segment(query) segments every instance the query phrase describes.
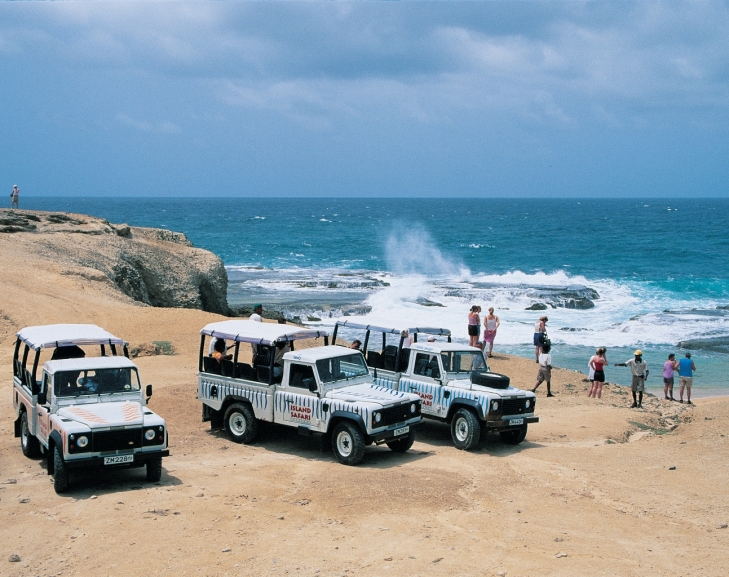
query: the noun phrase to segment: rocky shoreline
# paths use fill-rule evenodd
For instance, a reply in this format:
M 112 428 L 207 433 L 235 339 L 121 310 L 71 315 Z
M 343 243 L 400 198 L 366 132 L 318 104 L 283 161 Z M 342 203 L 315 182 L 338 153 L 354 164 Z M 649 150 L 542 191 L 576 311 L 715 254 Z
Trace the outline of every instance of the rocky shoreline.
M 226 315 L 230 313 L 227 301 L 227 273 L 221 259 L 209 251 L 194 247 L 184 234 L 162 229 L 145 228 L 111 223 L 104 219 L 84 215 L 36 211 L 0 210 L 0 235 L 12 235 L 14 241 L 33 246 L 34 250 L 63 268 L 60 274 L 80 277 L 91 283 L 107 283 L 137 302 L 156 307 L 189 308 Z

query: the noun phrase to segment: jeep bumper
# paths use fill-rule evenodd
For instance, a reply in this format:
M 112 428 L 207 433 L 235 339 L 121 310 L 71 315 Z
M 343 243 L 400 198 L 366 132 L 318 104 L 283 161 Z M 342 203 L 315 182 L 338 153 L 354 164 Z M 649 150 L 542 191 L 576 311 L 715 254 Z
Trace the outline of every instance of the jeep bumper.
M 483 421 L 485 426 L 488 430 L 497 430 L 519 428 L 525 425 L 539 422 L 539 416 L 534 416 L 524 417 L 516 415 L 517 416 L 504 417 L 494 420 Z
M 150 451 L 135 453 L 133 462 L 122 463 L 118 464 L 104 464 L 104 456 L 94 456 L 86 458 L 71 459 L 65 460 L 66 467 L 70 470 L 101 468 L 110 468 L 139 467 L 143 466 L 148 462 L 162 457 L 166 457 L 170 455 L 169 450 L 166 449 L 161 451 Z M 118 455 L 109 455 L 113 457 Z
M 413 429 L 422 423 L 422 419 L 412 423 L 406 423 L 388 430 L 373 434 L 368 435 L 368 441 L 374 442 L 376 444 L 380 444 L 389 441 L 407 437 Z M 407 431 L 403 433 L 395 434 L 396 432 L 405 427 L 408 427 Z

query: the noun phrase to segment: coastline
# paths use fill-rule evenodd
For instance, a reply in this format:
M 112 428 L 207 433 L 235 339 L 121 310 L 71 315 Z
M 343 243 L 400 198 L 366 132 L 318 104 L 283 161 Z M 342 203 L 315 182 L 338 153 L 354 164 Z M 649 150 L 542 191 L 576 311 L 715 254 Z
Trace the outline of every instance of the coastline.
M 25 459 L 13 434 L 13 412 L 9 389 L 0 405 L 0 559 L 17 553 L 22 563 L 5 565 L 6 574 L 84 574 L 139 575 L 194 572 L 204 567 L 209 575 L 378 575 L 392 571 L 408 575 L 475 575 L 595 574 L 597 562 L 603 574 L 722 575 L 729 559 L 728 511 L 715 505 L 727 496 L 729 398 L 701 398 L 693 408 L 647 396 L 644 409 L 629 409 L 630 392 L 608 383 L 602 400 L 587 399 L 583 373 L 566 369 L 553 370 L 554 398 L 545 398 L 544 385 L 538 390 L 537 409 L 541 422 L 530 426 L 526 442 L 513 448 L 488 435 L 476 452 L 461 452 L 452 446 L 448 424 L 428 422 L 418 428 L 415 446 L 406 455 L 371 446 L 361 467 L 340 466 L 328 451 L 320 451 L 318 440 L 270 426 L 253 445 L 238 445 L 200 421 L 200 404 L 196 399 L 199 329 L 222 316 L 199 309 L 156 307 L 134 300 L 105 278 L 78 264 L 58 262 L 43 236 L 13 237 L 0 233 L 0 289 L 4 295 L 0 319 L 0 346 L 4 359 L 11 359 L 15 331 L 24 326 L 62 322 L 93 322 L 128 340 L 132 347 L 158 340 L 170 341 L 177 354 L 136 358 L 144 382 L 155 385 L 150 407 L 168 420 L 172 456 L 164 460 L 161 483 L 147 483 L 138 469 L 101 473 L 93 478 L 77 479 L 67 497 L 54 494 L 43 460 Z M 492 369 L 509 375 L 515 387 L 532 388 L 536 373 L 534 360 L 495 352 Z M 4 382 L 12 382 L 12 366 L 0 364 Z M 44 533 L 42 550 L 27 536 Z M 85 238 L 77 235 L 66 238 L 70 248 Z M 99 542 L 107 543 L 103 554 L 97 552 Z

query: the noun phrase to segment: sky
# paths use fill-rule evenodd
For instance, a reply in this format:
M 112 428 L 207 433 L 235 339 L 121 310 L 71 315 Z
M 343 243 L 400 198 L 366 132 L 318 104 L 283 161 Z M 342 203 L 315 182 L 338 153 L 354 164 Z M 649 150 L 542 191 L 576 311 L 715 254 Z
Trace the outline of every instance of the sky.
M 550 1 L 392 2 L 124 2 L 0 2 L 0 191 L 17 184 L 27 196 L 482 197 L 729 197 L 729 4 L 725 2 L 554 2 Z

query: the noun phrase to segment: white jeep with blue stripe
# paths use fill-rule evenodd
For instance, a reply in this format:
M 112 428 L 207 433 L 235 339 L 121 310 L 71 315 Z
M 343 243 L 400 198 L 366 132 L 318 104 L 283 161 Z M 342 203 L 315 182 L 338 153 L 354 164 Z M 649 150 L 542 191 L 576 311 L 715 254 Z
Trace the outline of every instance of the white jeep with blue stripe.
M 251 443 L 257 436 L 259 421 L 266 421 L 296 428 L 304 436 L 321 435 L 330 440 L 335 457 L 343 464 L 355 465 L 363 460 L 366 445 L 386 443 L 391 450 L 401 453 L 409 450 L 414 441 L 414 428 L 421 420 L 421 401 L 418 395 L 376 385 L 361 352 L 343 347 L 327 346 L 328 336 L 326 332 L 285 325 L 237 320 L 230 320 L 209 324 L 201 330 L 198 390 L 198 397 L 202 403 L 203 421 L 210 421 L 213 428 L 224 427 L 232 440 L 241 443 Z M 292 351 L 296 340 L 324 337 L 325 346 Z M 251 363 L 238 362 L 241 345 L 253 346 Z M 213 348 L 206 348 L 207 337 L 213 338 Z
M 384 387 L 401 392 L 414 392 L 421 398 L 423 417 L 450 423 L 453 443 L 457 448 L 468 450 L 476 448 L 480 440 L 482 430 L 499 432 L 503 441 L 516 445 L 525 439 L 529 423 L 538 423 L 539 417 L 534 415 L 536 398 L 533 393 L 512 387 L 508 376 L 490 372 L 482 351 L 478 348 L 452 343 L 449 330 L 436 328 L 412 328 L 404 330 L 352 323 L 348 321 L 338 321 L 332 337 L 335 344 L 338 331 L 364 330 L 363 352 L 374 375 L 375 383 Z M 418 334 L 445 337 L 447 341 L 418 342 Z M 379 343 L 373 344 L 373 335 L 381 336 L 382 344 L 378 352 Z

